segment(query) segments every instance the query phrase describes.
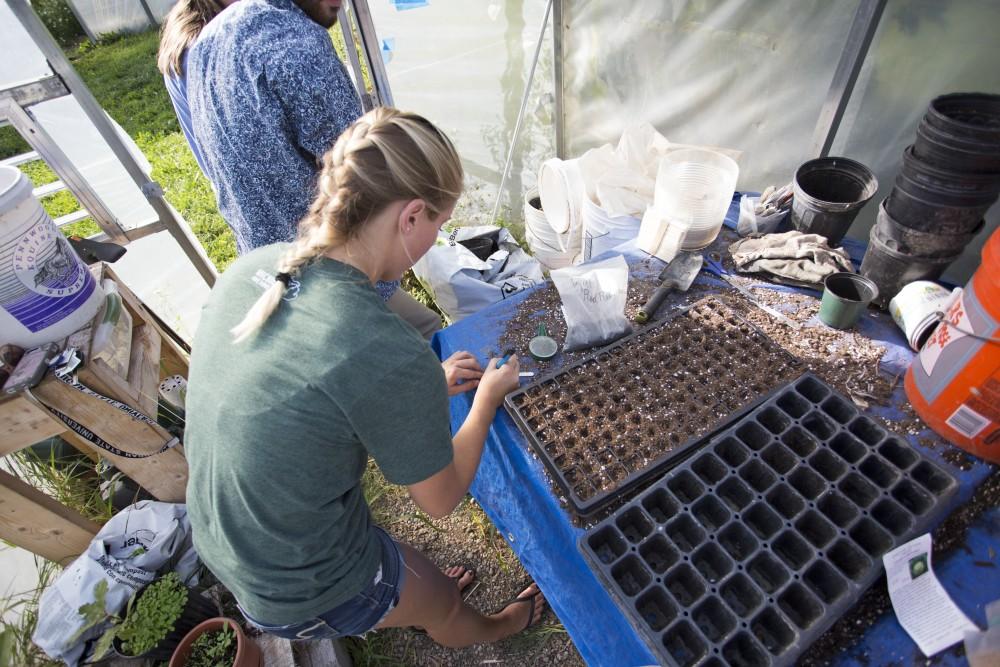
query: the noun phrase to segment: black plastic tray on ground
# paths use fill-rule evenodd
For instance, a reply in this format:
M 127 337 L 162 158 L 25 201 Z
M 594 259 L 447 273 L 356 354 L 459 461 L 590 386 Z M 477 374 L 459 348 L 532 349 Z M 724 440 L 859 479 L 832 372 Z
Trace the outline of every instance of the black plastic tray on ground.
M 580 538 L 579 548 L 634 627 L 664 664 L 681 666 L 750 665 L 789 665 L 856 602 L 882 571 L 881 555 L 928 529 L 940 516 L 946 500 L 958 489 L 956 480 L 897 436 L 887 432 L 810 373 L 771 395 L 765 402 L 706 444 L 702 450 Z
M 677 315 L 631 335 L 509 395 L 504 404 L 576 513 L 589 516 L 686 456 L 694 445 L 752 407 L 772 390 L 802 373 L 801 362 L 730 308 L 722 299 L 714 296 L 700 300 Z

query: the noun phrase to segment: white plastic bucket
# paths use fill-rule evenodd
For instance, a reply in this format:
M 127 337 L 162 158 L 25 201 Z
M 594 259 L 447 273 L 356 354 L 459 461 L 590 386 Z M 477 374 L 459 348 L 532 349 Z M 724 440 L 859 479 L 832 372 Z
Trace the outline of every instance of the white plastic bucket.
M 893 320 L 903 332 L 907 342 L 913 350 L 918 351 L 930 336 L 940 319 L 940 315 L 950 307 L 954 293 L 931 281 L 918 280 L 908 284 L 890 301 L 889 310 Z
M 692 148 L 673 151 L 667 154 L 659 164 L 654 195 L 654 207 L 672 224 L 684 224 L 688 226 L 683 248 L 687 250 L 705 247 L 715 239 L 720 231 L 734 194 L 740 168 L 732 158 L 712 150 Z
M 584 259 L 588 260 L 620 245 L 636 238 L 639 234 L 641 222 L 640 218 L 625 216 L 611 216 L 586 196 L 583 202 L 583 218 L 584 230 L 583 253 Z
M 524 203 L 525 237 L 532 254 L 541 264 L 550 269 L 562 268 L 574 264 L 579 254 L 580 243 L 570 244 L 569 250 L 563 250 L 560 244 L 560 238 L 551 227 L 544 212 L 536 207 L 539 202 L 539 192 L 533 188 L 526 193 Z
M 538 182 L 539 195 L 545 215 L 553 231 L 560 235 L 560 247 L 568 251 L 581 234 L 582 226 L 582 205 L 586 195 L 586 187 L 577 160 L 562 160 L 558 158 L 552 158 L 543 163 L 539 171 Z
M 0 165 L 0 342 L 28 348 L 65 338 L 91 321 L 103 302 L 104 294 L 88 270 L 32 193 L 31 183 L 18 169 Z

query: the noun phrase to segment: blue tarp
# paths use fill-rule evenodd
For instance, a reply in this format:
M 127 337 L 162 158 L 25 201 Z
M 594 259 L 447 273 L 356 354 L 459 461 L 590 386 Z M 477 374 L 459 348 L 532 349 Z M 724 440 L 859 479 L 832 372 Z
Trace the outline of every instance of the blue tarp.
M 494 420 L 471 492 L 545 594 L 588 665 L 626 666 L 655 664 L 656 660 L 583 560 L 576 546 L 583 530 L 574 526 L 567 511 L 559 505 L 539 460 L 533 456 L 527 442 L 505 410 L 501 409 Z M 993 561 L 988 545 L 1000 553 L 1000 511 L 988 512 L 971 528 L 964 547 L 934 566 L 945 587 L 974 622 L 985 626 L 984 605 L 1000 597 L 1000 576 L 995 568 L 981 563 Z M 476 355 L 483 364 L 499 352 L 499 338 L 521 302 L 528 296 L 527 291 L 496 304 L 438 333 L 432 344 L 441 359 L 464 349 Z M 914 664 L 920 653 L 890 612 L 871 627 L 859 643 L 839 657 L 835 664 Z M 950 471 L 960 482 L 960 489 L 950 504 L 949 511 L 967 501 L 993 468 L 968 456 L 967 470 L 959 470 L 941 457 L 950 447 L 929 430 L 919 434 L 907 436 L 913 445 Z M 858 331 L 887 345 L 882 371 L 896 376 L 908 366 L 913 355 L 889 316 L 868 312 Z M 456 433 L 470 411 L 471 396 L 464 394 L 451 398 L 451 427 Z M 890 405 L 872 411 L 890 421 L 903 418 L 898 406 L 907 402 L 899 381 Z M 936 661 L 946 665 L 965 664 L 952 650 L 939 655 Z M 864 245 L 846 243 L 856 263 L 864 252 Z M 733 228 L 738 210 L 738 194 L 727 218 L 727 225 Z M 695 282 L 722 287 L 721 283 L 702 273 Z M 651 265 L 639 270 L 646 277 L 657 274 L 660 268 Z M 723 250 L 728 242 L 720 238 L 713 249 Z M 561 362 L 558 356 L 545 372 L 557 369 Z M 765 284 L 776 289 L 798 291 L 794 288 Z M 626 248 L 627 256 L 636 252 Z

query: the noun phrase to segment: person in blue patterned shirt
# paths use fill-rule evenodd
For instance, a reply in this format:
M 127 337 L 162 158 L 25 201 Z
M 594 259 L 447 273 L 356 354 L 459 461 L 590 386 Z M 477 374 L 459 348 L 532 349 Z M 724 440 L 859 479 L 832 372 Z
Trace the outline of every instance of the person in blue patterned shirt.
M 334 50 L 328 30 L 336 23 L 340 0 L 240 0 L 207 24 L 187 55 L 187 94 L 194 134 L 202 155 L 204 169 L 215 189 L 220 212 L 234 233 L 240 256 L 257 247 L 293 239 L 297 225 L 313 200 L 322 157 L 334 144 L 338 136 L 362 114 L 357 91 Z M 438 316 L 398 288 L 399 282 L 379 283 L 376 288 L 391 308 L 428 338 L 441 326 Z

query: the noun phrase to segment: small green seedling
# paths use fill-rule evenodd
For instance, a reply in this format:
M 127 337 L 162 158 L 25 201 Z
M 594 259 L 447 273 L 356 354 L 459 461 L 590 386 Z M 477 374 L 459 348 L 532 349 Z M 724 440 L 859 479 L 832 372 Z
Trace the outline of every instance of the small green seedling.
M 207 632 L 198 637 L 194 642 L 189 656 L 186 663 L 187 667 L 229 667 L 234 664 L 237 650 L 237 639 L 234 630 L 227 624 L 223 628 Z

